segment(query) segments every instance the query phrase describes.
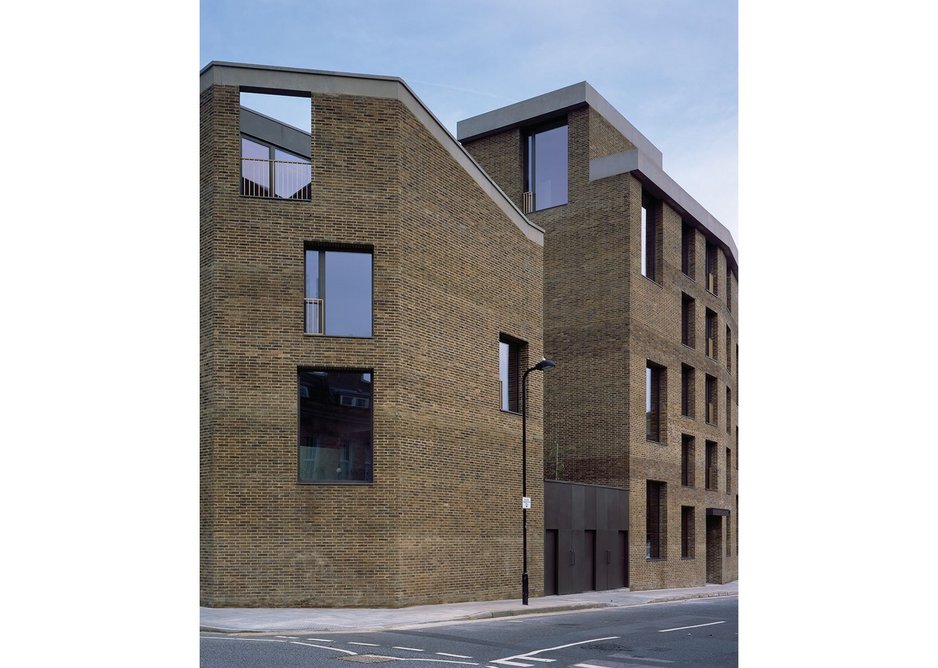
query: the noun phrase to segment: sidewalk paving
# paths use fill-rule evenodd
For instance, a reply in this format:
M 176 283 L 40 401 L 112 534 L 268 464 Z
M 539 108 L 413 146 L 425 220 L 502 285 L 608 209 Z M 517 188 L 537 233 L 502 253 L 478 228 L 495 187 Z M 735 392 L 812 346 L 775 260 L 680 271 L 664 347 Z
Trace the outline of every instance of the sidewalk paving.
M 439 623 L 482 619 L 498 617 L 612 607 L 624 607 L 663 602 L 722 596 L 734 596 L 738 594 L 738 580 L 727 584 L 688 588 L 636 591 L 622 589 L 532 598 L 527 606 L 522 605 L 519 599 L 428 605 L 401 608 L 200 608 L 200 627 L 201 631 L 236 632 L 280 632 L 371 631 Z

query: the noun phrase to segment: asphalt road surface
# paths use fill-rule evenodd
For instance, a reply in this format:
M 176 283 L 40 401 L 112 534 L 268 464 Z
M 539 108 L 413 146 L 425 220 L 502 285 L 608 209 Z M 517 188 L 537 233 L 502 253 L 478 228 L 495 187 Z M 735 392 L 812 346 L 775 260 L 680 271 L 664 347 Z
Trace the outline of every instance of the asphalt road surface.
M 380 632 L 289 634 L 237 634 L 201 633 L 201 667 L 206 668 L 319 668 L 354 668 L 355 664 L 368 663 L 394 664 L 394 668 L 602 668 L 706 666 L 737 666 L 738 598 L 734 596 L 570 613 L 510 617 L 466 623 L 451 623 Z

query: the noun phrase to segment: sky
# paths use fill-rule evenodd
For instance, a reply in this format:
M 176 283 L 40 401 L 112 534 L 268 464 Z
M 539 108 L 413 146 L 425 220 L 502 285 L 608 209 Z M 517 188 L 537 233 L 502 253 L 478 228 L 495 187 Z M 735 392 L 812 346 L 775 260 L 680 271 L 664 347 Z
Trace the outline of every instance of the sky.
M 569 3 L 552 0 L 411 0 L 406 2 L 393 0 L 202 0 L 200 22 L 200 67 L 214 60 L 401 77 L 454 136 L 457 121 L 584 80 L 588 82 L 663 152 L 664 170 L 731 231 L 739 246 L 737 192 L 737 5 L 735 0 L 580 0 L 574 13 Z

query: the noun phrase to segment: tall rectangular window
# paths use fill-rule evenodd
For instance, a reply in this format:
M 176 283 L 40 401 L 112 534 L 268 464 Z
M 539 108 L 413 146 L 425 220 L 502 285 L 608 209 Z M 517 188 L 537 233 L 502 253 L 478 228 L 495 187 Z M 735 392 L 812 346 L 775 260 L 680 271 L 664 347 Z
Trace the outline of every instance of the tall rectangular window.
M 372 373 L 368 371 L 345 371 L 301 370 L 298 374 L 298 411 L 299 415 L 298 442 L 299 471 L 298 476 L 299 482 L 372 482 L 372 454 L 373 408 Z
M 531 201 L 525 203 L 525 212 L 538 211 L 568 203 L 568 128 L 565 119 L 535 129 L 526 135 L 525 173 L 525 192 L 530 193 Z
M 662 411 L 664 407 L 665 387 L 665 368 L 648 361 L 646 365 L 646 439 L 660 443 L 665 441 L 664 426 Z
M 705 314 L 706 346 L 706 353 L 709 358 L 717 359 L 717 329 L 718 323 L 717 314 L 710 309 L 706 309 Z
M 726 556 L 731 556 L 731 519 L 729 515 L 726 516 L 725 552 Z
M 706 464 L 705 469 L 705 488 L 708 490 L 716 490 L 718 484 L 717 453 L 717 446 L 716 442 L 706 440 L 705 445 Z
M 718 294 L 717 276 L 718 266 L 717 247 L 708 241 L 706 245 L 706 289 L 714 294 Z
M 499 342 L 499 368 L 500 402 L 501 410 L 512 412 L 521 412 L 520 386 L 523 361 L 524 342 L 502 335 Z
M 249 136 L 242 135 L 241 140 L 242 165 L 241 195 L 253 197 L 304 200 L 311 200 L 311 160 Z
M 692 435 L 682 434 L 681 482 L 682 486 L 691 487 L 695 487 L 695 440 Z
M 705 381 L 705 421 L 709 424 L 717 425 L 717 378 L 706 374 Z
M 726 368 L 730 371 L 732 368 L 731 357 L 732 347 L 731 340 L 732 336 L 730 327 L 727 324 L 725 333 L 726 339 Z
M 372 252 L 307 249 L 305 255 L 305 334 L 352 337 L 372 337 Z
M 667 534 L 666 519 L 666 483 L 658 481 L 647 480 L 646 485 L 646 559 L 666 559 L 666 538 Z
M 728 312 L 732 312 L 732 289 L 731 274 L 731 270 L 729 266 L 729 262 L 727 262 L 726 277 L 726 286 L 725 290 L 726 294 L 726 304 Z
M 641 260 L 642 274 L 656 282 L 660 282 L 661 276 L 661 250 L 662 244 L 661 203 L 643 190 L 641 212 L 641 232 L 642 254 Z
M 694 368 L 686 364 L 682 364 L 682 382 L 681 405 L 682 415 L 693 418 L 695 414 L 695 372 Z
M 695 279 L 696 268 L 695 265 L 695 240 L 696 232 L 694 227 L 686 223 L 682 223 L 682 272 L 692 279 Z
M 681 506 L 682 517 L 681 544 L 681 557 L 685 559 L 694 559 L 695 535 L 695 521 L 694 508 L 689 506 Z
M 726 432 L 731 435 L 731 424 L 732 414 L 731 410 L 732 396 L 731 388 L 727 386 L 725 394 L 726 412 Z
M 695 348 L 695 300 L 687 294 L 682 293 L 682 344 L 692 348 Z
M 731 459 L 732 457 L 730 448 L 725 448 L 726 466 L 726 493 L 729 494 L 731 493 L 731 473 L 732 469 L 731 464 Z

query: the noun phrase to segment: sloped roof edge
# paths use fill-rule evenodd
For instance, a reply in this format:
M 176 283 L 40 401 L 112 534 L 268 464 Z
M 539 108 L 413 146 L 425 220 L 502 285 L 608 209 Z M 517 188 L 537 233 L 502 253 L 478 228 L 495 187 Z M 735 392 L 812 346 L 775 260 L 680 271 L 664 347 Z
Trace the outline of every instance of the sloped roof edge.
M 211 61 L 200 72 L 200 93 L 214 85 L 238 86 L 286 94 L 342 94 L 399 100 L 413 114 L 526 237 L 543 246 L 544 230 L 530 221 L 478 164 L 402 79 L 395 77 L 269 66 L 218 61 Z

